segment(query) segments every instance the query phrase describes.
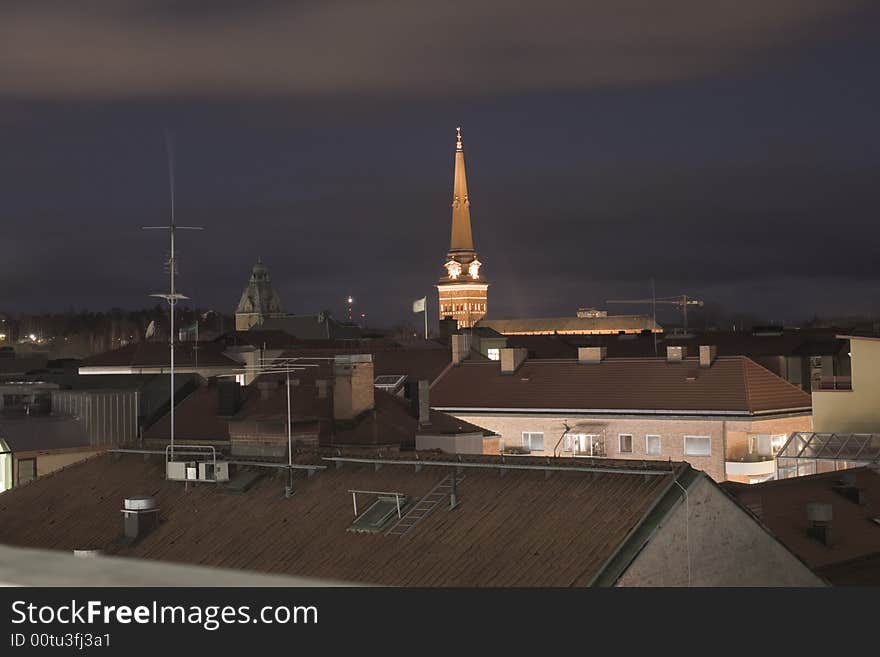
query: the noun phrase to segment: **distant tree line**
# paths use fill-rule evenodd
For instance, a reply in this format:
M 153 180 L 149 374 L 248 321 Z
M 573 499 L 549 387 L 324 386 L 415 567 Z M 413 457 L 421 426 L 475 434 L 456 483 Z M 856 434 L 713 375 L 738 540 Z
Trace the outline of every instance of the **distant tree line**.
M 16 346 L 16 351 L 34 351 L 47 352 L 51 358 L 82 358 L 136 342 L 168 339 L 169 313 L 167 304 L 158 303 L 151 308 L 132 310 L 113 308 L 106 312 L 78 311 L 71 309 L 62 313 L 23 314 L 17 317 L 6 316 L 7 343 Z M 175 330 L 194 326 L 197 318 L 201 337 L 212 337 L 234 329 L 234 317 L 199 308 L 177 307 L 175 311 Z

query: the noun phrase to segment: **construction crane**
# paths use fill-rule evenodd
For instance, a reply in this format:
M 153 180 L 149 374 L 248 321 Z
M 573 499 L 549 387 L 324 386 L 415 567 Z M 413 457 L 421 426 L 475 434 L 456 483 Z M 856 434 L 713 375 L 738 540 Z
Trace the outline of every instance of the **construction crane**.
M 683 329 L 686 331 L 688 327 L 687 312 L 689 306 L 695 306 L 702 307 L 705 301 L 696 299 L 683 294 L 678 296 L 641 299 L 623 299 L 607 300 L 606 303 L 621 304 L 654 304 L 670 305 L 682 308 L 682 313 Z

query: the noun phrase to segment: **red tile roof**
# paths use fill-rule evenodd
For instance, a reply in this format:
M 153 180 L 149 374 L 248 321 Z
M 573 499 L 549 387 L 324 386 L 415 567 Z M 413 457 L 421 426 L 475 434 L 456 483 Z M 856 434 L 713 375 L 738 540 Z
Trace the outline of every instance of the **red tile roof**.
M 135 456 L 98 457 L 39 479 L 0 496 L 0 543 L 61 550 L 96 547 L 118 555 L 231 568 L 312 576 L 336 580 L 406 586 L 578 586 L 590 583 L 655 503 L 670 487 L 673 473 L 653 476 L 616 473 L 555 472 L 547 479 L 542 471 L 509 471 L 502 478 L 496 469 L 468 469 L 458 487 L 460 506 L 451 511 L 443 504 L 404 537 L 356 534 L 346 531 L 353 519 L 351 489 L 404 492 L 409 498 L 423 496 L 448 474 L 447 468 L 386 465 L 376 471 L 371 465 L 332 467 L 311 478 L 296 479 L 296 494 L 287 500 L 282 494 L 283 479 L 265 476 L 243 495 L 229 496 L 212 484 L 198 485 L 185 491 L 182 483 L 164 480 L 161 459 L 149 461 Z M 122 548 L 120 507 L 125 496 L 155 494 L 160 511 L 160 525 L 134 545 Z
M 228 420 L 217 415 L 219 404 L 218 389 L 216 385 L 199 387 L 183 400 L 178 402 L 175 408 L 175 438 L 181 440 L 200 440 L 229 441 Z M 159 419 L 144 432 L 144 439 L 167 439 L 170 435 L 170 412 Z
M 630 357 L 651 357 L 657 354 L 664 355 L 667 346 L 686 346 L 689 354 L 696 355 L 700 345 L 714 345 L 719 356 L 730 356 L 743 355 L 758 360 L 781 356 L 798 356 L 846 354 L 848 341 L 836 337 L 835 331 L 828 329 L 808 329 L 803 330 L 786 330 L 778 333 L 766 334 L 737 331 L 706 331 L 684 336 L 671 333 L 654 335 L 648 334 L 602 335 L 515 335 L 507 336 L 508 347 L 527 347 L 532 358 L 574 358 L 579 346 L 606 346 L 609 358 Z
M 790 478 L 751 485 L 737 485 L 727 481 L 723 486 L 738 502 L 755 514 L 785 546 L 818 573 L 834 583 L 845 584 L 859 584 L 880 583 L 880 525 L 872 518 L 880 518 L 880 474 L 870 466 L 850 470 Z M 807 504 L 813 502 L 828 503 L 832 508 L 832 545 L 828 546 L 807 535 Z M 851 483 L 862 489 L 865 504 L 858 504 L 833 489 L 844 482 L 843 477 L 852 477 Z M 870 581 L 865 581 L 859 574 L 863 569 L 869 573 Z
M 808 394 L 745 357 L 718 357 L 709 368 L 700 368 L 698 360 L 691 358 L 679 363 L 668 363 L 664 358 L 608 359 L 598 364 L 580 363 L 576 360 L 527 360 L 512 374 L 501 373 L 500 364 L 467 362 L 451 368 L 436 382 L 431 391 L 432 406 L 442 409 L 556 409 L 591 411 L 636 411 L 709 412 L 750 414 L 811 409 L 811 399 Z
M 382 390 L 374 388 L 375 410 L 366 412 L 353 423 L 333 423 L 332 397 L 319 398 L 313 381 L 316 376 L 328 375 L 325 362 L 320 369 L 297 373 L 298 385 L 292 386 L 291 400 L 295 435 L 319 433 L 321 445 L 414 445 L 416 435 L 423 432 L 433 435 L 468 433 L 493 434 L 486 430 L 438 411 L 431 410 L 431 424 L 422 430 L 407 401 Z M 175 407 L 175 433 L 177 438 L 201 441 L 226 441 L 230 439 L 230 427 L 250 427 L 251 431 L 283 435 L 286 431 L 287 397 L 283 374 L 265 374 L 258 381 L 242 389 L 242 403 L 232 418 L 219 417 L 218 385 L 214 382 L 199 388 Z M 149 440 L 166 440 L 170 434 L 170 414 L 166 414 L 145 432 L 144 437 Z M 268 389 L 261 390 L 260 385 L 267 385 Z

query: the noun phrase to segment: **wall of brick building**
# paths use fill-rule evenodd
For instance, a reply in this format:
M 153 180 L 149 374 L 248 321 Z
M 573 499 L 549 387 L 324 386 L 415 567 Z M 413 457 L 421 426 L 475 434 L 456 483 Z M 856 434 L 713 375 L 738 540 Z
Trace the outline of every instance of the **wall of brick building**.
M 750 456 L 749 435 L 766 434 L 773 436 L 786 436 L 772 447 L 778 450 L 792 432 L 805 431 L 810 431 L 812 426 L 812 416 L 808 414 L 790 417 L 743 421 L 728 421 L 727 426 L 727 450 L 726 455 L 727 461 L 733 462 L 743 460 L 748 460 Z M 764 461 L 765 467 L 750 474 L 739 474 L 733 471 L 733 466 L 727 467 L 726 475 L 728 480 L 746 484 L 761 480 L 769 476 L 775 476 L 775 463 L 773 455 L 767 455 Z M 760 468 L 759 464 L 755 463 L 756 468 Z
M 457 320 L 460 328 L 470 327 L 485 316 L 487 312 L 487 289 L 471 289 L 467 287 L 457 287 L 453 284 L 447 285 L 439 284 L 438 289 L 438 300 L 440 317 L 450 316 Z
M 96 455 L 105 450 L 101 448 L 67 448 L 65 449 L 38 451 L 20 451 L 15 453 L 13 457 L 13 481 L 18 485 L 18 460 L 36 459 L 36 476 L 40 477 Z
M 553 456 L 555 446 L 559 443 L 557 456 L 573 456 L 563 451 L 563 443 L 559 441 L 565 430 L 564 422 L 570 427 L 569 433 L 601 433 L 604 424 L 606 458 L 685 461 L 695 468 L 704 471 L 717 481 L 726 481 L 725 463 L 728 450 L 728 437 L 733 430 L 736 440 L 747 440 L 748 433 L 776 433 L 809 430 L 811 420 L 809 415 L 791 418 L 755 420 L 728 420 L 719 418 L 693 419 L 678 417 L 592 417 L 525 415 L 498 415 L 454 413 L 456 417 L 499 434 L 501 438 L 501 447 L 522 446 L 522 432 L 544 432 L 544 451 L 532 453 L 543 456 Z M 711 441 L 711 454 L 707 456 L 684 455 L 684 436 L 708 436 Z M 659 455 L 648 455 L 646 449 L 646 435 L 660 435 L 661 451 Z M 619 448 L 619 434 L 632 434 L 632 453 L 622 453 Z
M 687 504 L 682 491 L 682 499 L 662 521 L 657 531 L 617 582 L 617 586 L 823 586 L 824 582 L 710 481 L 701 476 L 687 490 Z
M 485 437 L 481 432 L 472 434 L 438 435 L 421 434 L 416 436 L 416 450 L 421 451 L 437 450 L 453 454 L 498 454 L 500 450 L 498 437 Z

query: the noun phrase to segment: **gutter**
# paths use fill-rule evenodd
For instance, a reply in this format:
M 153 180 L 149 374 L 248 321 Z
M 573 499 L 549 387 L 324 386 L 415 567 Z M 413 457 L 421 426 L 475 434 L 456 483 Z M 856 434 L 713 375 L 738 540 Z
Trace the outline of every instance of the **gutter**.
M 747 418 L 790 414 L 811 413 L 813 407 L 792 408 L 753 412 L 738 410 L 730 411 L 708 410 L 692 410 L 684 409 L 680 410 L 660 409 L 598 409 L 582 408 L 578 409 L 564 408 L 509 408 L 487 407 L 454 407 L 432 406 L 434 410 L 449 413 L 470 414 L 483 413 L 506 414 L 538 414 L 591 415 L 612 415 L 681 416 L 685 415 L 738 417 Z

